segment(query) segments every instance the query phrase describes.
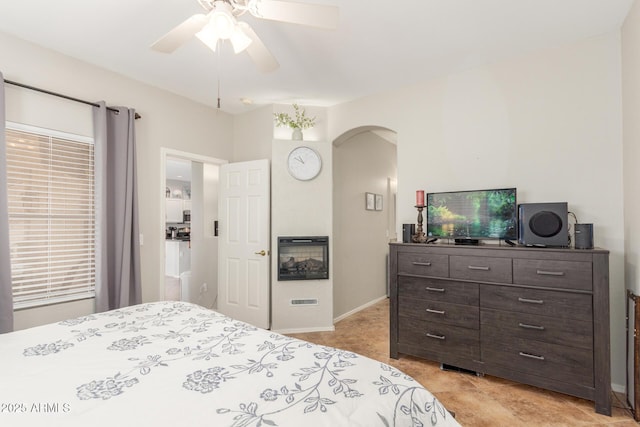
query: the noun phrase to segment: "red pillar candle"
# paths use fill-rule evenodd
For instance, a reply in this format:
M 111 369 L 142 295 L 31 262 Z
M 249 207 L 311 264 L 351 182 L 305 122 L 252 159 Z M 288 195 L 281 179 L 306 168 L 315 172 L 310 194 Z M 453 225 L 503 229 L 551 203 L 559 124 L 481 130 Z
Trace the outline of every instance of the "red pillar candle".
M 416 206 L 424 206 L 424 190 L 419 190 L 417 191 L 416 192 Z

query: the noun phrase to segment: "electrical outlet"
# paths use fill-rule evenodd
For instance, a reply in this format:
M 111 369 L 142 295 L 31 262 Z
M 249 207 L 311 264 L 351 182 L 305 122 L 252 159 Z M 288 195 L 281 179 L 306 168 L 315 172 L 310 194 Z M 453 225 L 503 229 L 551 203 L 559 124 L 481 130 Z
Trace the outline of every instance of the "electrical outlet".
M 203 283 L 200 288 L 200 292 L 201 294 L 207 292 L 208 288 L 207 284 L 205 283 Z

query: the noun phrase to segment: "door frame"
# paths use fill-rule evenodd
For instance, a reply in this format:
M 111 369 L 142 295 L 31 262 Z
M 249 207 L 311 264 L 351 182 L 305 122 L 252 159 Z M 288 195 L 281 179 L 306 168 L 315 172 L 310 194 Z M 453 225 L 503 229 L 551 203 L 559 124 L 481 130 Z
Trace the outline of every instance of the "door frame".
M 164 147 L 160 147 L 160 171 L 161 175 L 160 180 L 160 184 L 158 188 L 158 193 L 161 198 L 160 208 L 159 212 L 160 218 L 160 227 L 158 231 L 159 235 L 165 236 L 166 225 L 165 221 L 166 213 L 166 207 L 164 202 L 166 186 L 166 163 L 167 157 L 178 158 L 184 160 L 195 161 L 219 166 L 230 162 L 225 160 L 198 154 Z M 160 278 L 159 283 L 159 295 L 161 300 L 165 300 L 165 278 L 166 246 L 164 237 L 161 240 L 159 255 Z

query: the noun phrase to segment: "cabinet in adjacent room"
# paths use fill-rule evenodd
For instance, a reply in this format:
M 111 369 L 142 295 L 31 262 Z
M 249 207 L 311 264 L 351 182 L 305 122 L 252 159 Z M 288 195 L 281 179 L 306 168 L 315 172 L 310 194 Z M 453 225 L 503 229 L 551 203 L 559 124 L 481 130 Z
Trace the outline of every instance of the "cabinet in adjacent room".
M 553 248 L 505 247 L 497 245 L 466 247 L 444 244 L 429 245 L 392 243 L 390 247 L 390 356 L 397 359 L 400 353 L 413 355 L 481 373 L 488 374 L 592 400 L 598 413 L 610 415 L 611 411 L 608 251 L 600 249 L 580 250 Z
M 191 210 L 192 201 L 190 199 L 166 198 L 165 201 L 166 205 L 165 212 L 166 219 L 165 223 L 183 223 L 184 219 L 183 212 Z
M 178 277 L 183 273 L 190 270 L 191 256 L 190 241 L 166 240 L 166 249 L 165 276 Z
M 171 223 L 183 223 L 183 199 L 176 199 L 166 198 L 166 222 Z

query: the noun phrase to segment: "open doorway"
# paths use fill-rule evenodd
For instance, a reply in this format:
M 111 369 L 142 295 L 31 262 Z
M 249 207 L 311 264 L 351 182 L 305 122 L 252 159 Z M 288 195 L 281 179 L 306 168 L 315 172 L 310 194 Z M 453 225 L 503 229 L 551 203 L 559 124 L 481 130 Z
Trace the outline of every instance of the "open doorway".
M 334 182 L 333 211 L 334 241 L 333 246 L 334 294 L 334 322 L 343 318 L 387 297 L 388 292 L 388 242 L 396 239 L 396 208 L 397 164 L 396 133 L 386 128 L 368 126 L 354 129 L 343 134 L 333 142 L 333 178 Z
M 218 187 L 219 167 L 227 161 L 170 149 L 161 149 L 161 190 L 164 196 L 161 212 L 164 238 L 162 242 L 160 266 L 161 270 L 160 293 L 162 299 L 187 301 L 211 308 L 216 308 L 218 290 L 217 281 L 218 246 L 216 228 L 218 201 Z
M 173 157 L 166 157 L 165 219 L 165 255 L 164 296 L 165 300 L 189 301 L 190 297 L 191 259 L 191 206 L 192 162 L 185 159 Z

